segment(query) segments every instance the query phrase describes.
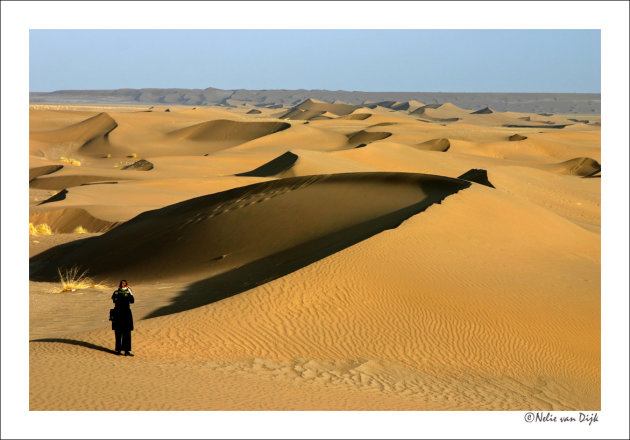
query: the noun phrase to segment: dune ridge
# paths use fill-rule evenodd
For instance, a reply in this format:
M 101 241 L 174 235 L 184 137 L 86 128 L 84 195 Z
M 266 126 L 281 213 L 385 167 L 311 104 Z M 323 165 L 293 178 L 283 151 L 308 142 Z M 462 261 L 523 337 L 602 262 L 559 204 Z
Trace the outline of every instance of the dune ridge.
M 593 159 L 588 157 L 580 157 L 565 161 L 560 163 L 547 165 L 541 168 L 563 174 L 584 177 L 589 177 L 601 172 L 601 167 L 600 163 Z
M 111 175 L 104 176 L 76 174 L 68 174 L 66 175 L 55 175 L 47 177 L 39 177 L 32 180 L 28 185 L 32 188 L 54 190 L 61 190 L 89 183 L 117 180 L 121 178 L 116 176 L 109 174 Z
M 369 113 L 353 113 L 346 115 L 337 117 L 337 119 L 342 120 L 364 120 L 369 118 L 373 115 Z
M 63 168 L 63 165 L 49 165 L 45 166 L 35 167 L 29 169 L 29 183 L 38 177 L 44 175 L 51 174 Z
M 391 136 L 393 134 L 389 132 L 375 132 L 362 130 L 348 135 L 348 142 L 350 145 L 367 144 L 377 141 L 385 139 Z
M 226 145 L 235 145 L 289 128 L 291 125 L 287 123 L 277 122 L 245 122 L 226 120 L 213 120 L 169 132 L 168 135 L 175 138 L 207 142 L 220 142 Z
M 495 113 L 494 110 L 489 107 L 485 107 L 476 111 L 471 112 L 471 114 L 490 114 Z
M 114 278 L 122 270 L 139 280 L 198 274 L 202 276 L 215 275 L 236 267 L 304 245 L 315 248 L 311 252 L 301 253 L 311 256 L 320 248 L 325 254 L 329 248 L 348 245 L 398 223 L 411 214 L 420 212 L 431 204 L 470 185 L 463 181 L 436 176 L 383 173 L 344 174 L 298 177 L 260 183 L 196 198 L 142 214 L 99 237 L 94 238 L 78 247 L 67 245 L 42 253 L 30 261 L 40 269 L 31 274 L 37 279 L 49 279 L 55 275 L 49 262 L 65 267 L 80 265 L 96 275 Z M 118 248 L 123 241 L 134 252 L 121 256 Z M 278 209 L 286 213 L 283 218 L 263 220 Z M 257 219 L 255 237 L 250 235 L 252 219 Z M 397 196 L 395 200 L 389 197 L 393 190 Z
M 235 174 L 238 176 L 247 176 L 268 177 L 277 175 L 289 169 L 294 165 L 298 158 L 297 155 L 289 151 L 251 171 Z
M 93 216 L 84 209 L 78 208 L 64 208 L 62 209 L 44 209 L 31 213 L 29 217 L 29 222 L 36 224 L 44 223 L 49 225 L 54 233 L 72 233 L 77 227 L 81 226 L 88 232 L 95 232 L 102 233 L 112 229 L 119 224 L 116 222 L 112 222 L 100 219 Z
M 152 170 L 155 166 L 150 162 L 144 159 L 140 159 L 132 164 L 124 166 L 120 169 L 124 170 L 133 169 L 133 170 L 148 171 Z
M 101 112 L 94 116 L 67 127 L 55 130 L 42 132 L 32 132 L 31 136 L 37 139 L 49 142 L 72 142 L 78 144 L 79 147 L 87 147 L 92 142 L 105 136 L 115 129 L 118 125 L 114 119 L 107 113 Z
M 436 151 L 445 152 L 449 150 L 450 146 L 450 141 L 444 137 L 439 139 L 434 139 L 420 143 L 415 145 L 415 147 L 423 150 L 432 151 Z
M 349 104 L 332 104 L 312 99 L 308 99 L 290 109 L 279 117 L 279 119 L 306 120 L 310 120 L 319 117 L 323 114 L 327 113 L 335 117 L 348 115 L 358 108 L 357 106 Z
M 511 141 L 519 141 L 527 139 L 527 137 L 519 134 L 514 134 L 508 137 L 510 138 L 507 138 Z

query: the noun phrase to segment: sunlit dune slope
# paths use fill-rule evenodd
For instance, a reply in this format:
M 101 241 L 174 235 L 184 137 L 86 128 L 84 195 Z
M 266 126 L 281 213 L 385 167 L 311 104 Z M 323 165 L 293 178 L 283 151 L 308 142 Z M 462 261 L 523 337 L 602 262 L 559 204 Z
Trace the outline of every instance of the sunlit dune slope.
M 43 279 L 54 278 L 57 267 L 82 266 L 93 274 L 114 279 L 123 271 L 138 280 L 213 275 L 288 251 L 307 259 L 345 247 L 387 228 L 394 227 L 402 220 L 453 193 L 468 186 L 467 182 L 435 176 L 382 173 L 356 173 L 292 178 L 260 183 L 186 201 L 142 214 L 100 237 L 75 245 L 71 245 L 42 254 L 31 260 L 35 278 Z M 120 243 L 125 243 L 126 252 L 121 254 Z
M 29 222 L 49 225 L 52 235 L 29 227 L 29 405 L 31 410 L 546 410 L 601 410 L 600 276 L 601 182 L 607 169 L 601 155 L 601 118 L 597 115 L 476 111 L 494 101 L 471 108 L 397 100 L 356 105 L 307 100 L 290 109 L 265 105 L 257 112 L 236 94 L 215 107 L 158 106 L 32 106 L 30 110 Z M 111 292 L 120 279 L 129 279 L 135 294 L 133 344 L 134 358 L 114 356 L 111 323 L 107 321 Z M 82 269 L 108 289 L 93 287 L 60 293 L 58 269 Z
M 163 380 L 172 391 L 168 396 L 152 391 L 150 383 L 140 378 L 136 383 L 152 400 L 141 398 L 142 408 L 167 408 L 182 407 L 201 409 L 233 407 L 253 409 L 264 405 L 265 397 L 236 385 L 232 393 L 212 384 L 229 372 L 243 377 L 244 384 L 266 383 L 271 377 L 280 389 L 297 385 L 325 397 L 319 403 L 303 398 L 275 403 L 285 409 L 341 409 L 371 401 L 372 392 L 386 399 L 399 398 L 390 408 L 471 410 L 592 410 L 599 409 L 599 297 L 591 292 L 599 282 L 598 237 L 534 205 L 517 201 L 497 190 L 473 185 L 405 221 L 395 229 L 385 231 L 285 276 L 235 296 L 212 302 L 222 287 L 216 276 L 195 284 L 161 317 L 141 321 L 135 334 L 139 349 L 137 359 L 148 371 L 177 362 L 205 367 L 205 380 L 199 380 L 195 367 L 188 373 Z M 64 368 L 69 346 L 61 343 L 32 342 L 32 358 L 48 362 L 52 374 Z M 110 397 L 106 382 L 80 372 L 74 380 L 95 385 L 85 395 L 94 397 L 92 403 L 70 394 L 69 407 L 97 407 Z M 74 336 L 99 346 L 108 346 L 111 331 L 101 330 Z M 83 350 L 82 360 L 90 370 L 108 361 L 93 350 Z M 344 390 L 353 398 L 333 403 L 328 398 Z M 225 397 L 224 403 L 206 400 L 201 396 L 215 392 Z M 187 399 L 190 379 L 197 384 L 194 400 Z M 40 389 L 48 372 L 34 378 L 34 390 Z M 120 377 L 131 378 L 138 372 L 132 367 Z M 47 400 L 35 393 L 33 400 L 43 406 Z M 124 401 L 125 408 L 133 408 L 139 401 Z M 189 310 L 190 303 L 200 306 Z
M 332 103 L 332 104 L 312 99 L 307 99 L 307 100 L 299 104 L 280 116 L 280 119 L 309 120 L 320 116 L 325 113 L 329 113 L 333 116 L 344 116 L 354 111 L 358 107 L 354 105 L 339 103 Z

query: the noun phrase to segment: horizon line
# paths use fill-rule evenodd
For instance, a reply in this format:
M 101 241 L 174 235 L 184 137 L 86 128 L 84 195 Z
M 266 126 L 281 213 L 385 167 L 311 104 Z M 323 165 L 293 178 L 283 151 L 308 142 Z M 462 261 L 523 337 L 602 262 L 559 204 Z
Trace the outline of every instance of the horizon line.
M 135 87 L 104 88 L 94 89 L 61 89 L 50 91 L 37 91 L 29 90 L 29 93 L 45 93 L 68 92 L 103 91 L 132 90 L 205 90 L 211 89 L 229 91 L 243 90 L 252 91 L 324 91 L 335 92 L 358 93 L 441 93 L 464 94 L 574 94 L 592 94 L 601 95 L 601 91 L 597 92 L 526 92 L 504 91 L 415 91 L 403 90 L 399 91 L 387 90 L 370 91 L 362 90 L 329 89 L 319 88 L 310 89 L 300 88 L 229 88 L 225 89 L 210 86 L 205 88 L 175 87 L 143 87 L 139 88 Z

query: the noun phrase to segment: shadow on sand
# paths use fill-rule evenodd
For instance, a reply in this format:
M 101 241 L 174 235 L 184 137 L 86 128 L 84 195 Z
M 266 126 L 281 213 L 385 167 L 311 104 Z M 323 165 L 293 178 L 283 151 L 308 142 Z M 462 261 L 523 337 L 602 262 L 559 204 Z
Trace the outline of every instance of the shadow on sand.
M 447 191 L 442 190 L 429 192 L 426 198 L 420 202 L 396 211 L 351 227 L 252 262 L 223 273 L 192 283 L 168 305 L 155 310 L 141 319 L 147 319 L 185 311 L 215 302 L 243 292 L 284 276 L 368 238 L 385 230 L 396 228 L 404 221 L 412 216 L 422 212 L 435 203 L 439 203 L 447 197 L 470 186 L 469 182 L 460 180 Z
M 30 340 L 29 342 L 47 342 L 62 343 L 79 346 L 112 354 L 117 355 L 117 353 L 113 350 L 87 342 L 83 341 L 79 341 L 70 339 L 54 338 L 45 338 L 41 339 Z

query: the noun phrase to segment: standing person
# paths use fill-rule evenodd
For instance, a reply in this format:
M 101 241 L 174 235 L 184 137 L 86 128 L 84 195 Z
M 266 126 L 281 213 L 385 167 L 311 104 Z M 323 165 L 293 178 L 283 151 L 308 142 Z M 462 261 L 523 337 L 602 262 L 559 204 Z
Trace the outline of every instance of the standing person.
M 135 301 L 131 289 L 128 285 L 126 280 L 121 280 L 118 289 L 113 292 L 112 299 L 115 304 L 113 314 L 112 328 L 115 332 L 115 350 L 117 355 L 121 355 L 121 351 L 125 351 L 125 356 L 134 356 L 131 352 L 131 332 L 133 329 L 133 319 L 130 307 Z

